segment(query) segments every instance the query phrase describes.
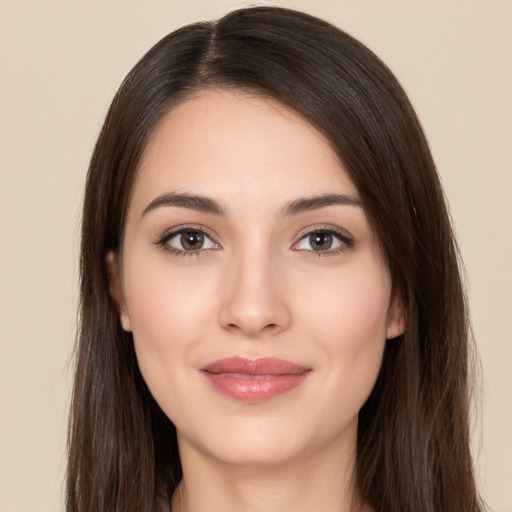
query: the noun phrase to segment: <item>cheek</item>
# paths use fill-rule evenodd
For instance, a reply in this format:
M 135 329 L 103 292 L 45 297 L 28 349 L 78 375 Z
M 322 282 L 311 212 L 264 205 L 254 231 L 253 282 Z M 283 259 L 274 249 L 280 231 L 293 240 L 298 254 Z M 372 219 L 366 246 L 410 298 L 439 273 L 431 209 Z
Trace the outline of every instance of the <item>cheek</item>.
M 380 345 L 385 340 L 387 313 L 388 296 L 382 288 L 365 287 L 362 283 L 352 283 L 345 281 L 345 287 L 329 301 L 325 301 L 320 305 L 321 311 L 318 312 L 319 321 L 330 333 L 326 337 L 333 350 L 346 351 L 355 355 L 370 348 L 376 344 Z
M 156 344 L 162 343 L 167 346 L 174 337 L 180 338 L 182 334 L 187 333 L 187 337 L 193 337 L 194 331 L 201 328 L 211 311 L 212 280 L 201 276 L 201 272 L 180 272 L 164 257 L 153 258 L 135 255 L 135 257 L 125 263 L 125 295 L 134 334 L 144 339 L 147 344 Z
M 169 389 L 184 379 L 186 368 L 191 366 L 200 347 L 201 341 L 206 335 L 213 316 L 212 293 L 213 280 L 191 278 L 192 274 L 185 272 L 177 272 L 164 257 L 151 262 L 151 258 L 133 255 L 131 259 L 126 261 L 124 275 L 126 300 L 132 328 L 135 348 L 140 369 L 148 386 L 159 403 L 164 406 L 162 402 L 169 393 Z
M 350 272 L 340 274 L 329 283 L 329 293 L 317 291 L 308 298 L 309 307 L 303 309 L 301 316 L 308 320 L 303 323 L 303 328 L 321 350 L 322 358 L 321 365 L 329 368 L 327 387 L 333 394 L 338 393 L 356 413 L 366 400 L 372 389 L 379 372 L 386 341 L 387 316 L 391 289 L 391 283 L 386 273 L 381 272 L 377 265 L 368 265 L 360 268 L 351 268 Z

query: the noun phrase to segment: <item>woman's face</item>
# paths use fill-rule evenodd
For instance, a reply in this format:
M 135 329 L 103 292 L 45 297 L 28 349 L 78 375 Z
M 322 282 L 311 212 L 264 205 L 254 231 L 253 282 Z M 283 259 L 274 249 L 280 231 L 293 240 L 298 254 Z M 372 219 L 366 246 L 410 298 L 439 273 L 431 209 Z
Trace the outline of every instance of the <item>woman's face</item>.
M 358 413 L 372 389 L 380 367 L 386 338 L 397 336 L 403 328 L 399 301 L 393 299 L 390 278 L 354 185 L 324 137 L 306 121 L 277 102 L 241 92 L 203 91 L 171 110 L 155 130 L 145 151 L 129 204 L 121 259 L 109 254 L 112 276 L 112 292 L 119 304 L 123 328 L 132 331 L 141 372 L 157 402 L 176 426 L 181 451 L 236 464 L 278 464 L 308 456 L 319 450 L 327 453 L 354 448 Z

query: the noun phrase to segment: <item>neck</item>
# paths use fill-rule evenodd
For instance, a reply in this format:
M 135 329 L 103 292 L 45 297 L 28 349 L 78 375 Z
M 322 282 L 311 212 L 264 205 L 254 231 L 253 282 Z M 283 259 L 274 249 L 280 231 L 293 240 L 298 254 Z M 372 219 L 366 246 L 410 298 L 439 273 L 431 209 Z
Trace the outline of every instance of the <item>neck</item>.
M 355 442 L 349 446 L 329 446 L 322 449 L 282 463 L 268 466 L 245 466 L 229 464 L 211 458 L 182 442 L 180 447 L 183 469 L 183 479 L 173 497 L 172 504 L 172 512 L 280 512 L 284 510 L 296 512 L 372 512 L 361 501 L 355 487 Z

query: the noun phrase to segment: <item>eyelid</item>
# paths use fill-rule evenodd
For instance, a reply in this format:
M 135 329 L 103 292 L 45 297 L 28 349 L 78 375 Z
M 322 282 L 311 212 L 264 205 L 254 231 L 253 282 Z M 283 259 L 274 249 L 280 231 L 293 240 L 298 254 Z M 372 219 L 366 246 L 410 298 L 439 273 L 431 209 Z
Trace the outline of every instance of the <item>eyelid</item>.
M 176 255 L 185 256 L 197 256 L 201 253 L 205 253 L 222 248 L 221 244 L 218 242 L 217 237 L 211 230 L 201 225 L 189 224 L 185 224 L 167 229 L 156 241 L 156 245 L 165 250 L 172 252 Z M 334 255 L 352 249 L 354 245 L 354 241 L 352 235 L 345 230 L 331 225 L 319 225 L 306 227 L 296 236 L 296 240 L 292 245 L 291 249 L 299 252 L 304 252 L 311 256 L 323 256 Z M 210 248 L 187 251 L 179 249 L 169 245 L 168 241 L 179 234 L 187 231 L 194 231 L 202 233 L 212 241 L 216 246 L 215 248 Z M 315 233 L 327 233 L 337 238 L 342 244 L 334 249 L 328 249 L 324 251 L 317 251 L 306 249 L 295 248 L 303 239 Z
M 209 229 L 200 225 L 186 224 L 184 225 L 177 226 L 168 229 L 160 236 L 156 242 L 156 245 L 175 254 L 178 254 L 182 256 L 188 256 L 197 255 L 200 253 L 219 249 L 221 246 L 216 237 Z M 215 248 L 200 249 L 188 251 L 179 249 L 169 245 L 168 242 L 174 237 L 188 231 L 199 232 L 210 239 L 216 246 Z
M 322 225 L 318 226 L 311 226 L 303 230 L 297 235 L 297 239 L 292 245 L 292 250 L 310 253 L 307 255 L 316 256 L 325 256 L 334 255 L 352 249 L 354 245 L 354 241 L 352 235 L 340 228 L 329 225 Z M 315 233 L 327 233 L 337 238 L 341 242 L 340 246 L 333 249 L 328 249 L 324 251 L 316 251 L 305 249 L 295 248 L 301 241 Z

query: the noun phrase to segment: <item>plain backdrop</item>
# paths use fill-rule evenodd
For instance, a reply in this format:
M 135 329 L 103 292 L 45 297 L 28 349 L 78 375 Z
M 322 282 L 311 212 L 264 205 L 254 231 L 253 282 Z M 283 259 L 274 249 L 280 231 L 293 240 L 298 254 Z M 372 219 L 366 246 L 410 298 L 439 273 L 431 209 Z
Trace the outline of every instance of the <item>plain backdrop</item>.
M 92 148 L 111 98 L 124 76 L 146 50 L 169 31 L 189 22 L 214 18 L 245 3 L 234 1 L 82 0 L 52 1 L 0 0 L 0 501 L 0 512 L 63 511 L 66 426 L 76 321 L 78 230 L 84 179 Z M 304 10 L 329 20 L 365 42 L 388 64 L 402 82 L 421 118 L 442 177 L 466 266 L 475 335 L 483 365 L 481 412 L 477 413 L 473 447 L 483 492 L 494 512 L 512 512 L 512 229 L 512 0 L 317 0 L 313 1 L 283 0 L 272 4 Z

